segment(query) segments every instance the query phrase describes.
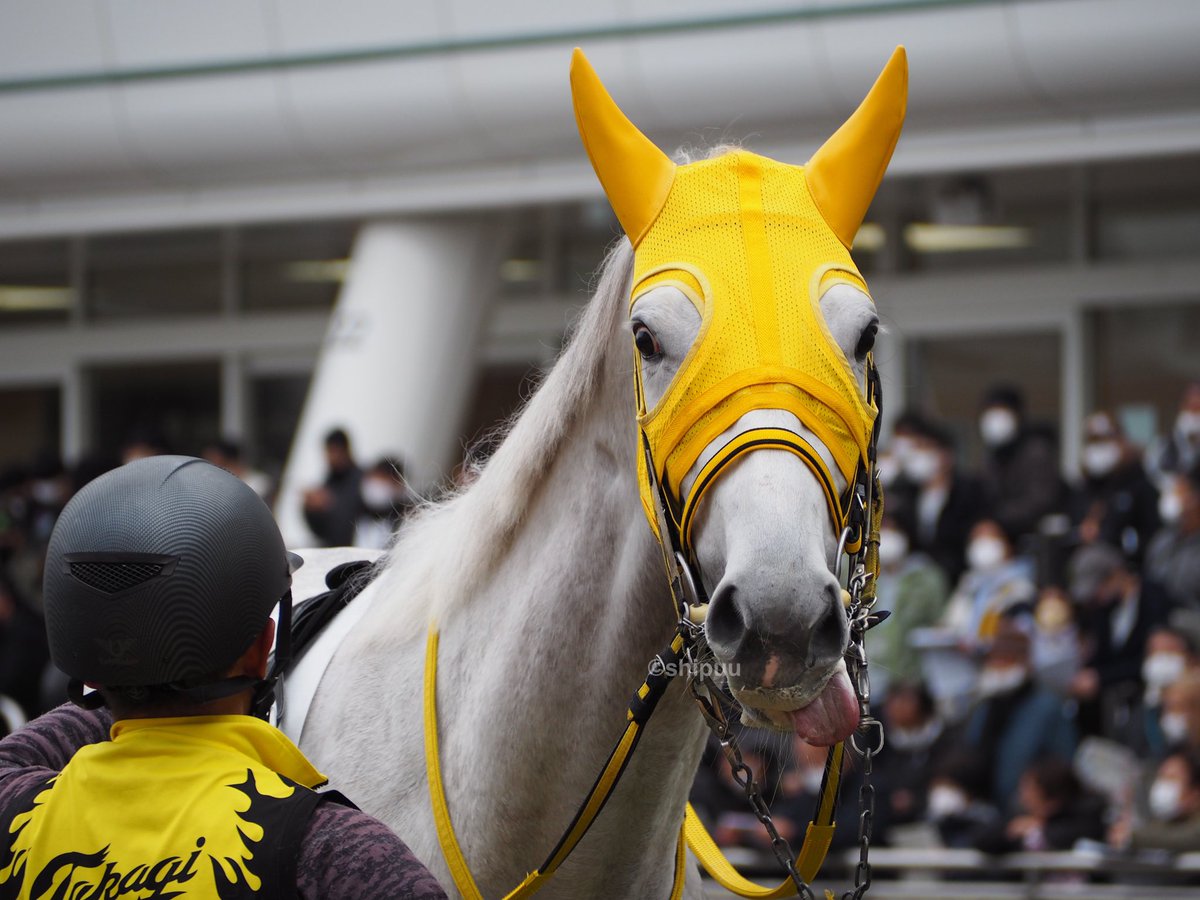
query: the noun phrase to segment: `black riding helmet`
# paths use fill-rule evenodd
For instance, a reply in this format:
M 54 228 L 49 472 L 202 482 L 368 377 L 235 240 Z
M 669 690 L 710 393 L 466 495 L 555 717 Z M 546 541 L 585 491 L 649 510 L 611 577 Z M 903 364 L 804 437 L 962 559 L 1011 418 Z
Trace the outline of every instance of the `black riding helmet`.
M 289 628 L 291 571 L 297 558 L 288 554 L 270 510 L 252 489 L 232 474 L 197 458 L 158 455 L 129 463 L 90 482 L 69 501 L 58 519 L 50 539 L 44 574 L 44 604 L 50 651 L 55 665 L 72 678 L 72 699 L 82 703 L 82 681 L 109 687 L 167 687 L 201 701 L 229 695 L 255 684 L 251 679 L 224 679 L 221 675 L 246 651 L 261 632 L 274 606 L 281 602 L 280 636 L 285 636 Z M 85 705 L 98 705 L 93 694 Z

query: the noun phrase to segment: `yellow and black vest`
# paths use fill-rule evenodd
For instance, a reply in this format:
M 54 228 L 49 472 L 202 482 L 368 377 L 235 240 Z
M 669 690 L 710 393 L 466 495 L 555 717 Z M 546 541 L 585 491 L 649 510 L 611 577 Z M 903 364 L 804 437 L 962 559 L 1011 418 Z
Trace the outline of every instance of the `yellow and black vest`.
M 82 747 L 59 774 L 29 794 L 29 800 L 0 824 L 0 898 L 18 900 L 145 900 L 297 897 L 294 870 L 310 816 L 323 797 L 311 790 L 327 781 L 286 736 L 260 719 L 236 715 L 118 721 L 112 726 L 111 741 Z

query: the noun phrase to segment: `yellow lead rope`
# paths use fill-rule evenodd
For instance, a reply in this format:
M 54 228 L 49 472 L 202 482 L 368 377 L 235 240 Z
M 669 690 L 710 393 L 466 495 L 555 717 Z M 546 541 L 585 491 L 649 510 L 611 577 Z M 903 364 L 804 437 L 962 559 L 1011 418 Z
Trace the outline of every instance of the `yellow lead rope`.
M 725 889 L 741 897 L 767 900 L 793 896 L 796 892 L 796 885 L 789 879 L 773 888 L 760 885 L 743 877 L 723 854 L 689 803 L 686 810 L 684 832 L 688 846 L 707 873 Z M 828 853 L 835 832 L 836 801 L 844 756 L 844 744 L 840 743 L 831 748 L 815 817 L 808 825 L 802 846 L 796 858 L 797 869 L 805 883 L 815 879 Z
M 424 674 L 423 709 L 425 755 L 431 803 L 439 843 L 457 889 L 465 900 L 483 900 L 455 835 L 445 795 L 440 766 L 436 703 L 436 681 L 438 634 L 436 626 L 431 625 L 428 635 Z M 636 746 L 642 728 L 653 704 L 649 708 L 636 712 L 631 708 L 627 715 L 627 726 L 599 776 L 567 830 L 542 866 L 528 874 L 522 882 L 505 896 L 504 900 L 516 900 L 530 896 L 543 886 L 567 858 L 598 816 L 615 787 Z M 670 900 L 680 900 L 686 875 L 684 837 L 682 827 L 676 851 L 675 868 Z M 651 692 L 651 686 L 644 682 L 637 695 L 644 701 Z M 682 653 L 683 638 L 677 635 L 671 648 Z
M 516 900 L 531 896 L 545 884 L 581 840 L 604 807 L 632 755 L 643 727 L 666 683 L 661 681 L 653 686 L 647 678 L 627 713 L 627 726 L 596 781 L 573 820 L 545 862 L 505 896 L 504 900 Z M 431 624 L 427 639 L 423 694 L 424 746 L 430 797 L 439 843 L 456 888 L 465 900 L 483 900 L 455 834 L 441 776 L 436 701 L 438 629 Z M 789 880 L 775 889 L 765 888 L 747 880 L 728 862 L 688 803 L 677 847 L 670 900 L 681 900 L 686 871 L 685 841 L 707 872 L 725 888 L 747 899 L 786 897 L 795 893 L 795 885 Z M 833 821 L 843 756 L 843 744 L 831 748 L 816 817 L 809 825 L 796 863 L 805 882 L 813 879 L 826 857 L 833 834 Z M 682 654 L 684 641 L 678 633 L 670 646 L 670 653 Z

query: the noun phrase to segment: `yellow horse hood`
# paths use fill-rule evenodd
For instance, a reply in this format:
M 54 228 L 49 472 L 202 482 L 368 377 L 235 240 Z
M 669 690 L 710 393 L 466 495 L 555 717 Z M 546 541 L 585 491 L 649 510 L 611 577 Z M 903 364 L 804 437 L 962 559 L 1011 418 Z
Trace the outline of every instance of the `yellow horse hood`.
M 702 323 L 696 342 L 661 401 L 648 410 L 638 381 L 638 420 L 677 523 L 699 498 L 700 478 L 688 498 L 678 496 L 680 483 L 707 445 L 751 409 L 774 408 L 792 412 L 826 445 L 848 483 L 865 460 L 875 414 L 843 353 L 830 336 L 818 305 L 822 290 L 838 280 L 867 290 L 848 250 L 886 169 L 904 121 L 908 66 L 903 48 L 897 48 L 861 106 L 804 166 L 787 165 L 742 150 L 684 165 L 675 165 L 628 120 L 612 100 L 581 51 L 574 51 L 571 78 L 577 123 L 587 152 L 614 210 L 636 251 L 631 305 L 643 292 L 666 283 L 680 289 L 696 304 Z M 643 457 L 639 454 L 639 482 L 647 516 L 658 533 L 656 504 Z

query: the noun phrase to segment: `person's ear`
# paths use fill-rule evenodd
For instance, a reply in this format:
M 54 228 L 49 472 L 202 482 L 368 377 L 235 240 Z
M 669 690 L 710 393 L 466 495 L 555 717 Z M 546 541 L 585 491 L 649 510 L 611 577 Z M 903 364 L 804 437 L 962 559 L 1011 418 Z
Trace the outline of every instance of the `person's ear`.
M 268 619 L 262 631 L 243 655 L 236 666 L 238 670 L 236 674 L 247 675 L 261 679 L 266 677 L 269 664 L 270 653 L 273 646 L 276 626 L 274 619 Z

